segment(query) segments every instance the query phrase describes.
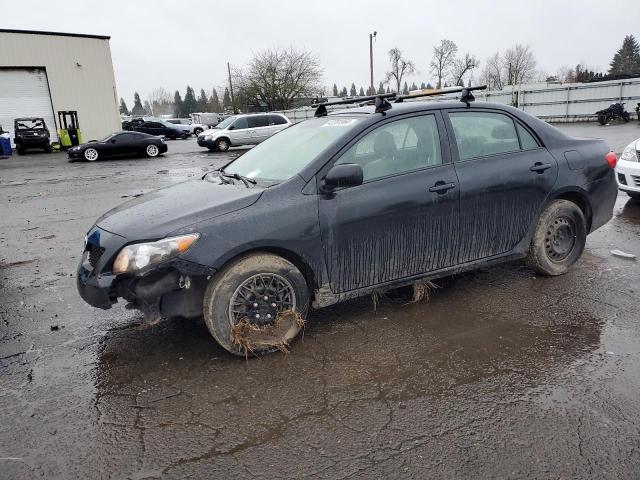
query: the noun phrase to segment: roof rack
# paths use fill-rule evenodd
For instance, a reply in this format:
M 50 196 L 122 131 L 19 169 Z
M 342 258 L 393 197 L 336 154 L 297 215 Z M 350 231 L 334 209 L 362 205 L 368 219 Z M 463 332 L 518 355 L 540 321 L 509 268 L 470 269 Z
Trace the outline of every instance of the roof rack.
M 394 103 L 402 103 L 405 99 L 422 98 L 420 97 L 436 96 L 451 93 L 461 93 L 460 101 L 464 103 L 469 107 L 471 101 L 472 103 L 475 99 L 471 91 L 484 90 L 488 87 L 485 85 L 480 86 L 466 87 L 460 87 L 450 88 L 446 90 L 438 90 L 430 92 L 421 93 L 397 96 L 395 99 Z
M 457 87 L 444 90 L 437 90 L 429 92 L 405 95 L 398 95 L 396 92 L 354 98 L 350 99 L 334 101 L 320 102 L 313 103 L 311 107 L 316 108 L 314 116 L 319 117 L 328 115 L 327 106 L 361 103 L 361 105 L 374 104 L 376 113 L 383 113 L 393 107 L 388 100 L 394 100 L 394 103 L 402 103 L 404 100 L 432 96 L 436 96 L 451 93 L 461 93 L 460 101 L 464 102 L 468 108 L 475 99 L 471 91 L 482 90 L 487 88 L 486 84 L 481 86 L 465 87 Z
M 321 102 L 312 104 L 311 107 L 316 108 L 315 117 L 326 116 L 328 112 L 326 108 L 328 106 L 348 104 L 359 103 L 363 105 L 374 100 L 376 107 L 376 113 L 380 113 L 392 107 L 386 99 L 396 97 L 396 93 L 386 93 L 388 94 L 383 94 L 360 97 L 344 100 Z

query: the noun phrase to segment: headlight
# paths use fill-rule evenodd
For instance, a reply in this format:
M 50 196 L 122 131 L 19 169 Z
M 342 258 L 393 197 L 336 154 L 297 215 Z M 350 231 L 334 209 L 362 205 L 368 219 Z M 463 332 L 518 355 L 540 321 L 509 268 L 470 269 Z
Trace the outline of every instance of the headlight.
M 628 145 L 623 151 L 622 156 L 621 154 L 620 160 L 633 162 L 633 161 L 637 162 L 638 160 L 638 156 L 636 152 L 636 146 L 638 142 L 638 140 L 636 140 Z
M 117 256 L 113 268 L 113 273 L 117 274 L 134 272 L 150 265 L 156 264 L 168 259 L 179 255 L 187 251 L 195 241 L 199 238 L 199 234 L 191 234 L 182 236 L 163 239 L 155 242 L 134 244 L 124 247 Z
M 208 140 L 207 141 L 212 139 L 212 136 L 210 135 L 205 135 L 204 138 L 204 140 Z

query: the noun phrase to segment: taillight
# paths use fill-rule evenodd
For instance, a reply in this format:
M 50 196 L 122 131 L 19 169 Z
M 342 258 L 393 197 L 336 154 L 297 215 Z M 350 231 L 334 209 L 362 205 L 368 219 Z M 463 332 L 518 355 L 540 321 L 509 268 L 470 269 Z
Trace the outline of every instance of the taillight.
M 610 168 L 615 168 L 617 163 L 617 157 L 615 153 L 611 151 L 605 155 L 605 159 Z

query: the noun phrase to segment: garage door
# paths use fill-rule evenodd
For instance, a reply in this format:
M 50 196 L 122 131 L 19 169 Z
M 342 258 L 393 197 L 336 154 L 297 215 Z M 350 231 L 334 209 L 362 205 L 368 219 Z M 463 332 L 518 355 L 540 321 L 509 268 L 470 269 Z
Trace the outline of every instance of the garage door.
M 11 134 L 11 141 L 13 146 L 14 128 L 14 119 L 22 117 L 43 117 L 50 132 L 52 141 L 57 141 L 57 134 L 45 68 L 0 68 L 0 126 Z

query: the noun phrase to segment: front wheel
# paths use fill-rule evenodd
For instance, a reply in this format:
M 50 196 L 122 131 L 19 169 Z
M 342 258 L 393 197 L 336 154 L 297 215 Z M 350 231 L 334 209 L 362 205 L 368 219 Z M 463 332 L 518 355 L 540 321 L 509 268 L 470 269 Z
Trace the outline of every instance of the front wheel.
M 215 142 L 214 146 L 215 150 L 222 152 L 224 152 L 228 151 L 230 146 L 230 142 L 225 138 L 220 138 Z
M 256 253 L 241 257 L 226 267 L 211 279 L 205 291 L 203 306 L 205 322 L 212 336 L 224 349 L 237 356 L 259 355 L 287 349 L 290 342 L 297 336 L 300 331 L 309 306 L 309 292 L 305 279 L 301 273 L 293 264 L 281 257 L 266 253 Z
M 146 147 L 145 152 L 148 157 L 156 157 L 159 153 L 159 149 L 156 145 L 152 144 L 151 144 Z
M 94 148 L 87 148 L 84 152 L 83 157 L 88 161 L 93 161 L 97 160 L 99 155 L 97 150 Z
M 555 200 L 545 208 L 538 220 L 533 236 L 527 258 L 527 262 L 530 267 L 542 274 L 553 276 L 564 274 L 580 258 L 586 242 L 587 230 L 584 214 L 576 204 L 567 200 Z
M 193 133 L 195 133 L 193 134 L 197 136 L 200 135 L 203 131 L 203 129 L 201 128 L 195 128 Z

